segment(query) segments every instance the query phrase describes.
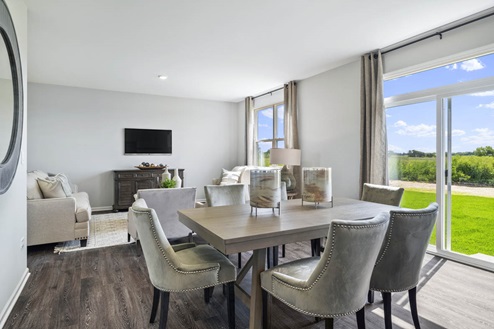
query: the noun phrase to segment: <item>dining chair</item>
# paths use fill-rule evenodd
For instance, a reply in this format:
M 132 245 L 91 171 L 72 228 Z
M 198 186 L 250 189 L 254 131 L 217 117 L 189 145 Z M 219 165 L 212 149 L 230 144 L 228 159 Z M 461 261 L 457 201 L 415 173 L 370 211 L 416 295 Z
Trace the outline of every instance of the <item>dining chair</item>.
M 245 204 L 245 197 L 246 193 L 247 185 L 243 184 L 233 184 L 231 185 L 208 185 L 204 186 L 204 189 L 206 200 L 208 207 Z M 238 253 L 238 268 L 241 268 L 241 253 Z
M 418 316 L 416 298 L 416 287 L 418 283 L 421 267 L 434 225 L 436 221 L 438 210 L 438 204 L 434 202 L 430 204 L 427 208 L 416 210 L 408 210 L 390 211 L 390 222 L 380 252 L 373 270 L 370 282 L 370 291 L 381 291 L 384 303 L 385 329 L 392 329 L 391 312 L 391 292 L 408 291 L 411 311 L 415 328 L 419 329 L 420 325 Z
M 235 307 L 234 284 L 236 277 L 236 269 L 229 259 L 209 245 L 196 245 L 192 242 L 174 245 L 170 244 L 162 228 L 155 210 L 148 207 L 144 199 L 138 199 L 133 204 L 130 210 L 133 214 L 150 279 L 154 289 L 154 294 L 150 322 L 154 323 L 158 305 L 161 300 L 159 329 L 166 328 L 168 313 L 170 292 L 184 292 L 203 289 L 206 297 L 209 287 L 226 284 L 227 288 L 227 306 L 229 329 L 235 328 Z
M 366 201 L 388 205 L 399 206 L 404 192 L 404 189 L 400 187 L 393 187 L 389 186 L 364 183 L 363 188 L 361 200 Z
M 264 328 L 269 327 L 268 294 L 294 309 L 308 315 L 325 319 L 326 328 L 333 328 L 333 318 L 357 313 L 357 321 L 359 329 L 365 328 L 365 317 L 364 310 L 371 274 L 385 235 L 389 220 L 389 214 L 384 212 L 368 220 L 333 220 L 330 225 L 326 247 L 322 255 L 298 260 L 274 267 L 261 273 L 261 286 L 263 290 L 263 320 Z
M 186 187 L 184 188 L 170 188 L 148 189 L 137 190 L 136 199 L 144 199 L 147 205 L 156 211 L 162 227 L 169 241 L 173 243 L 177 241 L 183 241 L 186 237 L 190 243 L 192 240 L 192 231 L 179 221 L 177 210 L 182 209 L 195 208 L 196 187 Z M 132 212 L 128 212 L 128 230 L 129 242 L 131 235 L 137 243 L 139 238 Z

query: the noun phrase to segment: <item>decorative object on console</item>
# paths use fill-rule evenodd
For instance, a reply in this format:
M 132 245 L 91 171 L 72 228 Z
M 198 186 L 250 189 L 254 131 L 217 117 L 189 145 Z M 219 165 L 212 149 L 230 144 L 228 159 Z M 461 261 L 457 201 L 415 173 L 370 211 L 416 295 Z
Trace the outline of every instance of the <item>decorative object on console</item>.
M 165 170 L 162 175 L 162 182 L 166 181 L 167 179 L 171 179 L 171 175 L 169 171 L 168 172 L 168 167 L 169 166 L 165 165 Z
M 168 178 L 164 180 L 162 180 L 161 187 L 164 188 L 175 188 L 177 186 L 177 182 L 174 180 Z
M 331 173 L 331 168 L 319 167 L 309 167 L 303 168 L 302 201 L 302 206 L 304 201 L 309 202 L 314 202 L 317 209 L 320 202 L 326 203 L 330 203 L 331 208 L 333 205 L 332 184 Z
M 297 183 L 295 178 L 293 174 L 287 167 L 287 165 L 296 166 L 300 166 L 301 156 L 301 152 L 299 149 L 279 148 L 271 148 L 270 151 L 270 163 L 283 165 L 281 172 L 281 181 L 284 181 L 286 184 L 287 192 L 290 193 L 295 192 L 296 187 Z
M 157 165 L 153 163 L 143 162 L 138 166 L 136 166 L 134 167 L 142 170 L 159 169 L 163 169 L 168 167 L 166 166 L 161 163 L 158 165 Z
M 182 179 L 180 178 L 178 169 L 175 169 L 173 178 L 171 179 L 176 182 L 176 187 L 181 188 L 183 184 L 182 183 Z
M 256 217 L 257 215 L 257 208 L 273 208 L 271 209 L 278 208 L 280 214 L 281 194 L 281 181 L 280 179 L 281 175 L 279 169 L 271 169 L 269 170 L 251 170 L 250 175 L 250 199 L 251 211 L 254 206 L 256 209 Z

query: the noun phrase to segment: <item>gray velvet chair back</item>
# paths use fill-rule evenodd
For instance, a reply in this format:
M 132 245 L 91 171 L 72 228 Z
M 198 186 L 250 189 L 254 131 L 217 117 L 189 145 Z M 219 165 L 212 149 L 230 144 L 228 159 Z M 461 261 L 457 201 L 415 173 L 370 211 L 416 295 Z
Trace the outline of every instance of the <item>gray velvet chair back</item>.
M 233 184 L 231 185 L 208 185 L 204 186 L 205 195 L 208 207 L 245 204 L 245 197 L 247 185 L 243 184 Z
M 427 208 L 418 210 L 409 210 L 391 211 L 389 226 L 372 275 L 371 280 L 370 288 L 377 291 L 386 292 L 403 291 L 411 289 L 417 285 L 422 264 L 432 231 L 437 217 L 438 209 L 438 204 L 434 202 L 430 204 Z
M 382 213 L 372 219 L 356 221 L 333 220 L 330 227 L 326 246 L 324 251 L 305 285 L 308 289 L 306 290 L 304 313 L 340 316 L 354 312 L 362 308 L 365 302 L 369 287 L 370 277 L 389 222 L 389 214 Z M 273 292 L 277 289 L 273 285 Z
M 196 187 L 187 187 L 185 188 L 173 188 L 167 189 L 163 188 L 157 189 L 150 189 L 138 190 L 137 194 L 137 198 L 144 199 L 149 208 L 155 209 L 162 228 L 168 239 L 174 239 L 186 237 L 191 233 L 191 230 L 181 223 L 179 222 L 177 211 L 181 209 L 189 209 L 195 207 Z
M 372 184 L 364 183 L 363 189 L 362 196 L 361 200 L 366 201 L 377 203 L 390 205 L 395 206 L 399 206 L 404 192 L 403 188 Z
M 162 228 L 157 215 L 154 209 L 150 209 L 143 199 L 137 199 L 129 210 L 132 212 L 139 236 L 143 253 L 145 258 L 151 282 L 155 287 L 165 291 L 171 291 L 177 288 L 175 285 L 169 285 L 177 275 L 177 270 L 180 266 L 180 263 Z

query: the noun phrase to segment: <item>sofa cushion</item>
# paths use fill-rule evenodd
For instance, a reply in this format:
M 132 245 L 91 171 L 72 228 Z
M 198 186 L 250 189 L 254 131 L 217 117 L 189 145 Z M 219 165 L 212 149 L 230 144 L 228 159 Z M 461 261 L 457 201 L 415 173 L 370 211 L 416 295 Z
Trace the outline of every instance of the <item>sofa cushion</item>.
M 38 178 L 37 181 L 42 193 L 45 198 L 59 198 L 68 197 L 72 196 L 72 192 L 66 176 L 62 174 L 58 174 L 51 177 L 42 178 Z
M 30 200 L 39 199 L 43 199 L 43 195 L 37 181 L 38 178 L 45 178 L 48 176 L 46 173 L 39 171 L 33 171 L 27 173 L 27 199 Z
M 222 178 L 220 184 L 221 185 L 226 185 L 237 184 L 239 181 L 242 171 L 229 171 L 225 169 L 222 169 Z
M 86 222 L 90 220 L 92 211 L 90 205 L 88 195 L 86 192 L 77 192 L 79 193 L 75 193 L 71 196 L 76 199 L 76 221 L 80 223 L 82 222 Z

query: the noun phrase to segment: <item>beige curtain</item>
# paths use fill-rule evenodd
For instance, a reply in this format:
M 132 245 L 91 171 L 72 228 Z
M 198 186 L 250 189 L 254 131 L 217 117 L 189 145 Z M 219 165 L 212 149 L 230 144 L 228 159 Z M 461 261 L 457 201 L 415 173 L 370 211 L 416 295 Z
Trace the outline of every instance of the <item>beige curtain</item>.
M 246 165 L 254 165 L 255 156 L 254 151 L 255 153 L 254 140 L 254 128 L 255 130 L 254 123 L 255 123 L 254 118 L 254 112 L 253 97 L 245 97 L 245 104 L 246 126 L 246 134 L 245 138 L 246 148 Z
M 298 127 L 298 119 L 297 96 L 297 86 L 295 81 L 292 81 L 284 85 L 284 102 L 285 106 L 284 125 L 285 147 L 286 148 L 300 149 Z M 296 197 L 300 197 L 301 193 L 301 173 L 300 166 L 293 166 L 292 169 L 293 174 L 297 183 L 295 189 Z
M 298 121 L 297 108 L 297 87 L 295 81 L 292 81 L 284 85 L 284 95 L 285 111 L 284 122 L 285 148 L 290 148 L 299 149 Z
M 361 59 L 361 148 L 360 183 L 360 194 L 361 196 L 363 183 L 370 183 L 387 185 L 388 181 L 387 170 L 387 149 L 386 122 L 385 111 L 383 101 L 383 70 L 381 52 L 365 54 Z

